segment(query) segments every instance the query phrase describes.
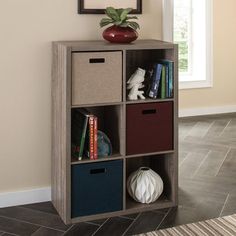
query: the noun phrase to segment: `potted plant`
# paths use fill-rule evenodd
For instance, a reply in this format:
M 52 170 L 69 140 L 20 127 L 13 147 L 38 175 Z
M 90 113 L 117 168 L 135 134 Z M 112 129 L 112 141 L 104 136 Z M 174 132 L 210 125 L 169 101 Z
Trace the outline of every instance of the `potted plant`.
M 128 16 L 128 15 L 132 10 L 132 8 L 120 9 L 116 9 L 112 7 L 107 7 L 105 11 L 105 14 L 109 17 L 107 18 L 103 18 L 100 22 L 100 26 L 103 27 L 107 25 L 112 24 L 112 26 L 104 30 L 103 34 L 103 38 L 113 43 L 129 43 L 137 39 L 138 38 L 138 34 L 136 30 L 140 28 L 138 23 L 134 21 L 129 21 L 132 19 L 138 19 L 137 16 Z

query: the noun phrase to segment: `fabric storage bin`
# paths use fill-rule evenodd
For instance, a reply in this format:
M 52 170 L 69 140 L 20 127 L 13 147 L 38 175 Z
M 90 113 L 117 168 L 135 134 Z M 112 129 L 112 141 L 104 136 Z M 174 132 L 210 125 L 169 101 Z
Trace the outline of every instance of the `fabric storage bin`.
M 102 213 L 123 210 L 123 160 L 116 160 L 114 161 L 100 162 L 94 163 L 74 165 L 72 166 L 71 179 L 72 181 L 71 188 L 72 203 L 71 208 L 71 217 L 74 218 L 75 217 L 84 216 Z
M 77 52 L 72 54 L 72 105 L 79 105 L 99 103 L 114 102 L 122 102 L 122 51 L 113 51 L 111 52 Z
M 126 145 L 126 155 L 148 153 L 171 150 L 173 149 L 173 102 L 161 102 L 159 103 L 137 104 L 127 105 L 127 110 Z

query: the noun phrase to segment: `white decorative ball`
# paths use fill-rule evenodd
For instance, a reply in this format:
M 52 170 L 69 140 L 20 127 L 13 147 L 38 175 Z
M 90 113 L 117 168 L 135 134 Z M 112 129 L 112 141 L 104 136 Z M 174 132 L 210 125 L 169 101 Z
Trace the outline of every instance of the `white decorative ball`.
M 145 203 L 149 203 L 147 204 L 154 202 L 159 198 L 163 191 L 163 182 L 160 176 L 155 172 L 151 169 L 147 167 L 141 167 L 136 171 L 131 174 L 128 178 L 127 183 L 127 188 L 128 192 L 132 198 L 138 202 Z

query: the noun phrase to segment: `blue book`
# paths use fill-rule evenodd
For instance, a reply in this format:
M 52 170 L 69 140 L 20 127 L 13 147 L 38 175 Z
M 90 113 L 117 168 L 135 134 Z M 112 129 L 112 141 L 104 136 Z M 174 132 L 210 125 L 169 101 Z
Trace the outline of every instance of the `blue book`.
M 169 69 L 170 69 L 169 79 L 170 83 L 169 81 L 170 85 L 170 97 L 173 97 L 173 83 L 174 83 L 173 79 L 174 73 L 173 74 L 174 70 L 174 62 L 171 62 L 170 65 Z
M 153 76 L 153 80 L 151 89 L 149 93 L 149 97 L 153 98 L 157 98 L 159 85 L 160 84 L 161 76 L 162 69 L 163 65 L 161 64 L 156 64 L 155 67 L 155 71 Z
M 149 93 L 149 97 L 154 98 L 154 82 L 156 77 L 157 69 L 156 71 L 157 65 L 158 64 L 154 64 L 153 67 L 153 73 L 151 79 L 152 77 L 152 82 L 151 87 Z
M 166 69 L 165 79 L 166 83 L 166 88 L 165 86 L 166 91 L 165 94 L 166 94 L 165 98 L 168 98 L 169 96 L 169 69 L 168 65 L 165 65 L 164 63 L 164 65 Z

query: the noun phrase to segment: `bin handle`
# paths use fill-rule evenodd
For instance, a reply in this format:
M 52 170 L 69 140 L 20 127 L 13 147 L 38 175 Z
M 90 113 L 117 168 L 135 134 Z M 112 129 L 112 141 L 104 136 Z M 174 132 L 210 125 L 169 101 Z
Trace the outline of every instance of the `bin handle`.
M 105 58 L 90 58 L 89 61 L 89 63 L 105 63 Z
M 92 169 L 90 170 L 90 174 L 98 174 L 105 173 L 106 172 L 106 168 L 101 168 L 97 169 Z
M 144 115 L 155 114 L 157 113 L 157 109 L 148 109 L 146 110 L 142 110 L 142 114 Z

